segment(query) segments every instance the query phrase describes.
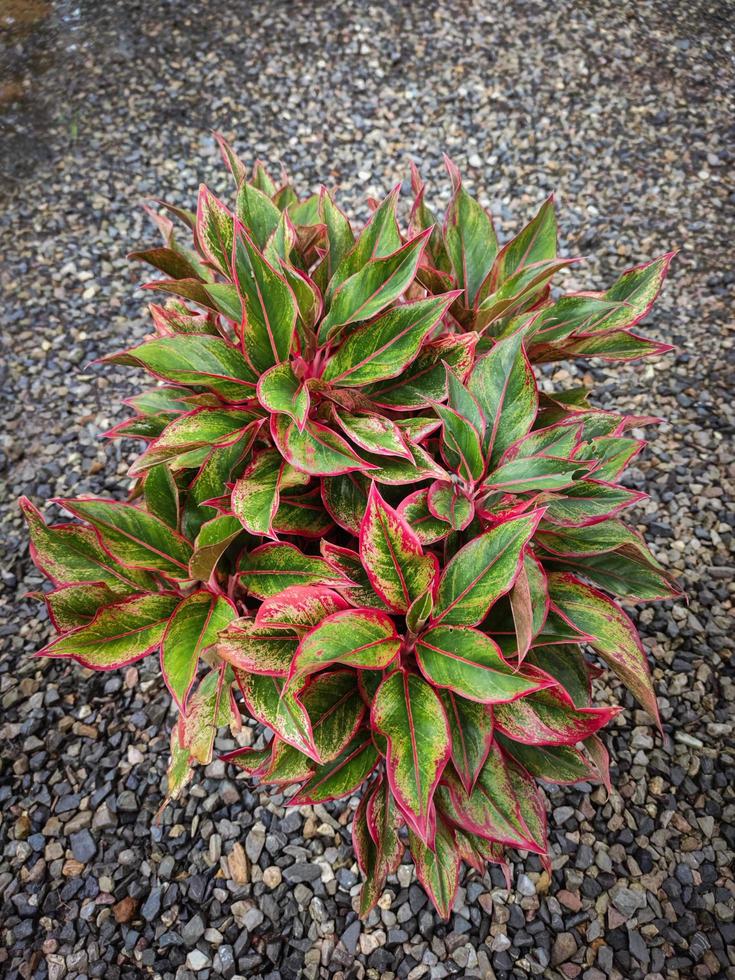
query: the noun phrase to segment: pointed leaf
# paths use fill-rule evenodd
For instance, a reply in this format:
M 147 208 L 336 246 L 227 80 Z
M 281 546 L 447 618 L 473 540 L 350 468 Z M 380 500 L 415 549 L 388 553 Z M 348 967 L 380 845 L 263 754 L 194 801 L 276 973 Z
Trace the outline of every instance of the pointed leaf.
M 445 398 L 447 393 L 446 363 L 458 374 L 463 377 L 471 366 L 478 335 L 469 333 L 462 336 L 448 336 L 424 344 L 415 360 L 397 377 L 379 383 L 367 390 L 366 394 L 380 407 L 404 411 L 426 407 Z
M 444 405 L 437 404 L 433 407 L 443 423 L 442 444 L 443 451 L 448 463 L 466 483 L 471 484 L 482 476 L 484 469 L 484 463 L 480 433 L 469 421 L 452 409 Z
M 462 188 L 459 174 L 454 165 L 447 163 L 454 193 L 447 211 L 444 228 L 444 241 L 458 285 L 466 291 L 466 308 L 472 308 L 480 288 L 493 265 L 498 249 L 498 243 L 492 219 L 482 206 Z
M 483 619 L 495 601 L 512 587 L 521 565 L 523 550 L 535 531 L 543 511 L 538 509 L 526 515 L 506 521 L 468 543 L 455 555 L 446 567 L 440 581 L 434 613 L 434 623 L 442 622 L 446 625 L 475 625 Z
M 235 211 L 237 217 L 247 230 L 258 249 L 263 250 L 268 240 L 278 227 L 282 214 L 276 206 L 262 190 L 243 180 L 239 187 Z
M 512 705 L 498 704 L 493 710 L 495 723 L 498 730 L 515 741 L 531 745 L 554 745 L 561 744 L 572 745 L 588 737 L 610 722 L 622 708 L 575 708 L 572 702 L 558 686 L 531 695 Z
M 383 682 L 376 693 L 371 712 L 371 724 L 387 741 L 387 774 L 390 788 L 409 825 L 428 846 L 432 845 L 434 837 L 433 795 L 451 751 L 449 726 L 441 701 L 429 685 L 418 676 L 399 669 L 390 674 Z
M 196 674 L 196 670 L 201 654 L 216 642 L 218 633 L 236 616 L 234 605 L 224 598 L 207 591 L 198 591 L 182 600 L 176 608 L 166 629 L 161 646 L 161 668 L 164 680 L 178 707 L 183 711 Z
M 231 515 L 221 515 L 204 523 L 201 527 L 194 543 L 194 550 L 189 563 L 189 569 L 190 577 L 195 580 L 208 581 L 221 557 L 229 546 L 242 532 L 242 525 L 238 519 Z
M 358 327 L 348 335 L 332 358 L 328 362 L 323 375 L 323 379 L 341 387 L 357 387 L 399 376 L 416 357 L 425 337 L 440 322 L 455 294 L 449 294 L 395 307 L 373 322 Z
M 288 802 L 297 806 L 320 803 L 337 799 L 350 795 L 358 789 L 378 764 L 379 756 L 368 731 L 361 728 L 352 740 L 335 759 L 317 765 L 312 776 Z
M 290 352 L 296 326 L 297 306 L 295 298 L 285 279 L 267 262 L 245 230 L 239 226 L 235 239 L 233 261 L 235 281 L 244 309 L 242 328 L 243 352 L 258 371 L 262 371 L 287 359 Z
M 486 705 L 459 696 L 450 690 L 443 690 L 441 696 L 450 726 L 453 764 L 466 791 L 470 793 L 488 755 L 493 739 L 492 713 Z
M 170 617 L 178 601 L 178 597 L 172 593 L 156 593 L 122 599 L 100 610 L 91 622 L 54 640 L 36 655 L 57 658 L 68 657 L 87 667 L 97 670 L 108 670 L 120 668 L 140 659 L 153 651 L 159 646 Z
M 372 259 L 338 287 L 333 296 L 328 314 L 319 326 L 318 339 L 323 343 L 341 336 L 350 325 L 369 319 L 379 313 L 402 294 L 414 279 L 428 233 L 424 232 L 389 255 Z
M 359 470 L 370 470 L 374 465 L 359 457 L 342 437 L 326 426 L 313 420 L 308 420 L 303 431 L 299 431 L 297 426 L 286 417 L 275 415 L 271 417 L 271 432 L 273 439 L 281 454 L 291 465 L 305 473 L 322 476 L 335 476 Z
M 375 454 L 385 454 L 404 458 L 412 461 L 412 456 L 404 441 L 401 431 L 396 424 L 389 419 L 375 414 L 357 415 L 350 413 L 343 409 L 335 409 L 334 418 L 347 436 L 360 448 Z
M 240 561 L 240 580 L 250 594 L 262 599 L 278 595 L 282 590 L 297 586 L 322 585 L 330 586 L 342 584 L 341 576 L 337 573 L 321 558 L 304 555 L 295 545 L 283 543 L 267 543 L 256 548 Z
M 335 664 L 340 664 L 360 669 L 383 669 L 393 661 L 398 652 L 401 642 L 391 618 L 381 610 L 365 608 L 338 611 L 327 617 L 303 637 L 289 671 L 289 683 L 303 682 L 304 677 Z
M 242 476 L 234 484 L 231 498 L 232 510 L 241 523 L 251 534 L 272 535 L 272 521 L 278 509 L 281 488 L 307 482 L 309 478 L 296 471 L 274 450 L 265 450 L 256 457 Z
M 425 488 L 411 494 L 400 503 L 397 512 L 407 522 L 418 538 L 422 545 L 432 544 L 447 537 L 452 527 L 442 519 L 438 518 L 430 509 L 428 503 L 428 492 Z
M 232 253 L 233 237 L 233 215 L 202 183 L 199 190 L 196 223 L 197 241 L 207 259 L 223 274 L 228 275 Z
M 422 673 L 433 686 L 451 690 L 463 697 L 479 702 L 497 704 L 503 702 L 511 702 L 539 689 L 541 683 L 537 677 L 526 677 L 515 671 L 504 659 L 497 644 L 489 637 L 477 630 L 463 627 L 437 626 L 426 631 L 416 642 L 416 658 Z
M 648 664 L 639 636 L 631 620 L 614 602 L 598 590 L 586 585 L 569 573 L 554 573 L 548 577 L 551 602 L 577 627 L 592 637 L 590 643 L 598 654 L 618 676 L 642 705 L 659 722 L 659 716 Z
M 429 848 L 422 839 L 409 829 L 409 841 L 418 879 L 429 896 L 441 918 L 447 921 L 450 916 L 458 888 L 459 878 L 460 857 L 453 831 L 450 826 L 438 820 L 433 848 Z
M 233 621 L 220 633 L 217 643 L 217 655 L 239 670 L 264 675 L 285 677 L 300 641 L 300 635 L 293 627 L 285 626 L 258 625 L 254 619 L 243 617 Z
M 436 559 L 430 555 L 424 555 L 419 539 L 397 512 L 386 504 L 373 483 L 370 491 L 367 508 L 360 529 L 360 557 L 372 585 L 380 597 L 396 612 L 406 612 L 415 599 L 434 588 L 438 570 Z
M 130 504 L 94 498 L 77 498 L 58 501 L 62 506 L 75 516 L 90 522 L 97 530 L 105 550 L 125 565 L 134 568 L 142 568 L 159 571 L 171 579 L 185 580 L 189 578 L 188 563 L 192 553 L 191 543 L 156 517 Z
M 476 399 L 485 418 L 486 426 L 483 444 L 487 458 L 494 464 L 510 445 L 530 430 L 534 422 L 538 407 L 538 395 L 533 371 L 523 348 L 521 334 L 516 334 L 496 343 L 487 355 L 478 360 L 468 380 L 468 388 Z
M 271 412 L 277 412 L 285 414 L 295 422 L 299 429 L 303 429 L 309 410 L 310 398 L 308 389 L 294 373 L 290 362 L 284 362 L 271 368 L 260 378 L 257 388 L 258 398 L 262 406 Z
M 367 479 L 360 474 L 353 472 L 331 478 L 322 479 L 321 493 L 323 502 L 326 509 L 335 522 L 341 527 L 358 536 L 361 522 L 367 506 Z

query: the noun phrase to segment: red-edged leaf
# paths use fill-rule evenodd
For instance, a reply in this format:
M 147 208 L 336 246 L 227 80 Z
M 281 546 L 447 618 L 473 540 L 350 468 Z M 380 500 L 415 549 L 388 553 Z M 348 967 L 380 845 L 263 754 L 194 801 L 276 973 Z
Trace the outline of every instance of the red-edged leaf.
M 450 690 L 440 692 L 450 726 L 452 751 L 452 762 L 466 791 L 470 793 L 489 753 L 493 738 L 492 712 L 488 706 L 459 696 Z
M 493 710 L 495 723 L 498 730 L 515 741 L 530 745 L 572 745 L 588 737 L 609 723 L 622 709 L 616 707 L 604 708 L 575 708 L 573 703 L 560 687 L 551 687 L 508 705 L 502 704 L 495 706 Z
M 407 522 L 418 538 L 422 545 L 430 545 L 446 537 L 450 532 L 451 526 L 432 512 L 429 506 L 428 492 L 425 488 L 414 492 L 407 497 L 398 505 L 397 512 Z
M 497 644 L 489 637 L 478 630 L 466 627 L 438 625 L 425 631 L 416 642 L 416 658 L 422 673 L 433 686 L 451 690 L 465 698 L 485 703 L 511 702 L 537 690 L 545 684 L 536 677 L 526 677 L 514 670 L 504 659 Z
M 314 420 L 308 419 L 302 432 L 296 424 L 283 415 L 272 415 L 270 424 L 272 437 L 282 456 L 295 468 L 311 475 L 334 476 L 361 470 L 366 471 L 375 469 L 375 465 L 359 457 L 345 440 L 332 429 Z
M 257 387 L 257 394 L 261 405 L 269 411 L 285 414 L 295 422 L 299 430 L 303 430 L 309 412 L 310 398 L 308 389 L 296 375 L 290 362 L 285 362 L 273 366 L 260 377 Z
M 218 634 L 236 615 L 235 604 L 223 596 L 217 596 L 210 592 L 201 590 L 182 600 L 176 608 L 166 629 L 161 646 L 161 668 L 164 680 L 177 705 L 183 711 L 193 683 L 201 654 L 216 642 Z
M 458 887 L 459 879 L 460 856 L 453 829 L 439 817 L 437 824 L 433 847 L 427 846 L 421 838 L 409 830 L 410 849 L 414 860 L 417 876 L 439 914 L 446 921 L 450 918 Z
M 428 846 L 432 846 L 435 833 L 435 814 L 432 803 L 435 790 L 451 752 L 449 725 L 442 704 L 437 695 L 421 677 L 400 668 L 388 676 L 377 690 L 371 712 L 371 723 L 376 731 L 387 740 L 387 772 L 390 788 L 409 825 Z
M 256 548 L 243 558 L 240 563 L 240 579 L 250 594 L 263 599 L 275 596 L 284 590 L 296 586 L 320 585 L 325 586 L 340 585 L 344 580 L 321 558 L 304 555 L 295 545 L 283 543 L 267 543 Z
M 132 596 L 118 601 L 100 610 L 91 622 L 54 640 L 38 652 L 37 656 L 74 659 L 83 666 L 98 670 L 110 670 L 126 666 L 151 653 L 158 648 L 172 613 L 180 598 L 171 592 Z
M 525 553 L 517 578 L 509 594 L 509 598 L 517 640 L 517 656 L 519 664 L 523 661 L 534 639 L 542 629 L 548 615 L 549 601 L 547 580 L 545 570 L 539 561 L 528 548 Z
M 242 476 L 235 483 L 232 491 L 231 502 L 233 512 L 246 530 L 253 534 L 272 535 L 272 524 L 279 507 L 281 488 L 307 484 L 308 476 L 296 470 L 287 463 L 276 450 L 264 450 L 253 461 Z
M 495 601 L 513 586 L 521 564 L 523 550 L 535 531 L 544 510 L 536 510 L 527 515 L 506 521 L 468 543 L 455 555 L 446 567 L 440 580 L 433 622 L 457 625 L 475 625 L 483 619 Z
M 660 726 L 660 719 L 646 655 L 637 632 L 631 620 L 614 602 L 598 590 L 586 585 L 569 573 L 553 573 L 549 578 L 549 590 L 552 603 L 578 628 L 592 637 L 590 643 L 598 654 L 617 675 Z
M 289 801 L 289 805 L 300 805 L 321 803 L 351 795 L 359 788 L 378 764 L 379 756 L 369 732 L 362 728 L 335 759 L 316 765 L 313 774 Z
M 538 395 L 534 375 L 523 346 L 522 335 L 517 333 L 496 343 L 488 354 L 478 360 L 467 382 L 469 390 L 477 401 L 484 416 L 486 425 L 483 444 L 487 459 L 494 465 L 512 443 L 530 431 L 535 419 L 538 408 Z
M 380 597 L 396 612 L 406 612 L 414 600 L 428 591 L 433 591 L 439 567 L 434 556 L 424 555 L 422 546 L 417 536 L 395 510 L 387 505 L 373 484 L 370 491 L 367 508 L 360 527 L 360 557 L 373 587 Z
M 240 670 L 271 676 L 286 676 L 300 640 L 300 635 L 293 627 L 284 626 L 258 625 L 253 618 L 242 617 L 233 621 L 220 634 L 217 644 L 217 655 Z
M 376 609 L 365 608 L 344 610 L 331 614 L 304 636 L 296 653 L 289 672 L 289 682 L 300 680 L 315 672 L 337 663 L 361 669 L 384 669 L 395 659 L 401 644 L 392 619 L 385 613 Z
M 338 593 L 326 587 L 314 586 L 308 587 L 294 586 L 285 588 L 273 597 L 265 600 L 256 613 L 255 621 L 258 626 L 275 626 L 292 627 L 302 631 L 311 629 L 332 613 L 347 608 L 347 603 Z

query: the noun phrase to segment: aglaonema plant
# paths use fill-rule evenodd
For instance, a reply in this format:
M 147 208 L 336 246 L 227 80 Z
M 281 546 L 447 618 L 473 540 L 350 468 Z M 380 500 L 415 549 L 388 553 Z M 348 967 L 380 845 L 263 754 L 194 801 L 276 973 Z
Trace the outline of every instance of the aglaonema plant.
M 282 788 L 293 806 L 358 795 L 353 827 L 355 855 L 365 877 L 359 909 L 369 912 L 409 847 L 420 879 L 442 917 L 450 913 L 463 861 L 481 872 L 511 847 L 547 858 L 545 803 L 538 783 L 609 782 L 608 755 L 599 733 L 619 712 L 618 706 L 593 706 L 591 684 L 603 664 L 659 722 L 647 658 L 633 623 L 620 604 L 678 596 L 678 586 L 620 514 L 645 495 L 619 482 L 644 442 L 629 433 L 656 419 L 621 415 L 589 405 L 585 389 L 540 393 L 533 364 L 572 358 L 633 359 L 667 350 L 634 331 L 660 289 L 672 255 L 629 270 L 603 293 L 551 294 L 551 278 L 571 261 L 558 256 L 554 207 L 550 199 L 519 234 L 500 246 L 489 214 L 466 192 L 454 165 L 447 163 L 454 193 L 442 222 L 428 210 L 418 172 L 412 174 L 413 203 L 404 232 L 397 216 L 399 187 L 373 206 L 371 218 L 357 233 L 325 188 L 301 201 L 286 179 L 277 186 L 259 163 L 251 176 L 227 142 L 219 140 L 236 188 L 232 210 L 202 186 L 195 213 L 172 207 L 156 216 L 165 244 L 133 254 L 165 273 L 147 287 L 170 297 L 151 306 L 154 335 L 105 361 L 143 367 L 156 383 L 128 401 L 136 413 L 107 434 L 146 443 L 132 467 L 128 500 L 85 497 L 57 501 L 75 520 L 51 527 L 25 498 L 33 559 L 53 585 L 44 595 L 57 636 L 38 655 L 73 660 L 98 671 L 119 668 L 155 654 L 179 716 L 172 735 L 167 798 L 179 796 L 198 764 L 212 760 L 216 731 L 251 718 L 263 727 L 262 747 L 236 749 L 224 757 L 254 777 Z

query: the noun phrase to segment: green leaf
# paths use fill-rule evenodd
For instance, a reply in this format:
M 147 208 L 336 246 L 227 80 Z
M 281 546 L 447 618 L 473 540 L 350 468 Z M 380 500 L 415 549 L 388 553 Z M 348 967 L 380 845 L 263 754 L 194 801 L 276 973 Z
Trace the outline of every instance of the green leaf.
M 32 593 L 33 597 L 45 600 L 52 623 L 58 632 L 67 632 L 88 624 L 103 606 L 109 606 L 116 600 L 116 596 L 106 584 L 87 582 L 62 586 L 46 593 Z
M 483 475 L 484 463 L 480 432 L 465 418 L 447 406 L 435 403 L 434 408 L 443 424 L 442 447 L 448 463 L 466 483 L 473 483 Z
M 504 659 L 496 642 L 478 630 L 464 627 L 438 626 L 428 630 L 416 641 L 416 658 L 422 674 L 433 686 L 454 691 L 462 697 L 483 703 L 496 704 L 513 701 L 539 689 L 540 683 L 537 677 L 525 677 L 513 669 Z
M 516 653 L 519 663 L 523 661 L 534 639 L 541 631 L 547 618 L 549 605 L 548 587 L 545 571 L 538 559 L 527 549 L 517 577 L 509 595 L 509 599 L 517 640 L 517 649 Z
M 388 455 L 401 457 L 412 461 L 412 456 L 397 425 L 389 419 L 376 414 L 355 415 L 343 409 L 334 409 L 334 417 L 346 435 L 362 449 L 375 454 L 384 453 Z
M 567 527 L 580 526 L 594 523 L 613 516 L 623 509 L 645 498 L 645 493 L 590 479 L 579 479 L 556 495 L 550 498 L 545 516 L 547 521 Z
M 602 296 L 604 300 L 621 304 L 606 317 L 604 323 L 597 324 L 596 331 L 604 331 L 628 329 L 642 320 L 650 310 L 662 286 L 675 253 L 671 252 L 665 254 L 649 263 L 645 263 L 627 270 Z
M 155 593 L 122 599 L 100 610 L 91 622 L 54 640 L 36 655 L 57 658 L 68 657 L 89 668 L 99 670 L 116 669 L 130 664 L 153 652 L 159 645 L 171 615 L 178 601 L 178 597 L 171 593 Z
M 237 725 L 240 716 L 235 712 L 231 689 L 233 677 L 230 666 L 223 664 L 207 672 L 189 699 L 187 714 L 179 718 L 179 736 L 182 743 L 189 747 L 190 756 L 205 766 L 212 761 L 214 741 L 217 730 L 228 725 Z
M 161 668 L 164 680 L 178 707 L 183 711 L 196 674 L 196 670 L 201 654 L 216 642 L 218 633 L 236 616 L 235 607 L 225 598 L 206 591 L 198 591 L 182 600 L 176 608 L 167 627 L 161 646 Z
M 557 252 L 557 227 L 553 194 L 543 204 L 536 215 L 520 233 L 504 245 L 497 255 L 489 279 L 487 293 L 495 292 L 499 286 L 520 271 L 528 267 L 555 259 Z
M 167 770 L 167 792 L 163 803 L 157 814 L 157 818 L 161 815 L 168 803 L 178 798 L 183 790 L 193 777 L 193 770 L 188 746 L 181 744 L 179 729 L 176 725 L 170 735 L 170 758 Z
M 365 706 L 360 695 L 355 674 L 349 670 L 338 670 L 315 677 L 302 696 L 302 701 L 311 719 L 314 741 L 323 762 L 335 761 L 356 735 L 365 713 Z
M 449 161 L 447 165 L 452 181 L 454 192 L 447 211 L 444 227 L 444 240 L 456 281 L 466 294 L 466 308 L 473 308 L 478 293 L 493 265 L 498 249 L 498 243 L 492 219 L 482 206 L 462 188 L 458 170 Z
M 451 530 L 450 525 L 443 520 L 436 517 L 430 510 L 428 504 L 428 492 L 425 488 L 411 494 L 402 501 L 397 510 L 403 519 L 407 522 L 418 538 L 422 545 L 430 545 L 446 537 Z
M 373 213 L 368 223 L 360 234 L 355 244 L 340 262 L 329 284 L 330 295 L 346 280 L 362 269 L 372 259 L 389 255 L 395 252 L 401 245 L 401 238 L 396 218 L 396 204 L 400 188 L 399 184 L 384 200 Z
M 26 497 L 21 497 L 19 504 L 29 528 L 31 557 L 39 570 L 56 584 L 81 583 L 104 584 L 116 595 L 122 596 L 141 591 L 153 591 L 157 589 L 156 580 L 146 571 L 122 566 L 103 549 L 93 529 L 84 525 L 64 524 L 51 527 L 46 525 L 40 513 Z
M 216 567 L 219 560 L 232 542 L 242 534 L 242 525 L 238 519 L 231 515 L 220 515 L 202 524 L 196 538 L 193 552 L 189 565 L 190 578 L 196 580 L 207 582 Z
M 449 294 L 395 307 L 371 323 L 360 326 L 350 333 L 327 364 L 322 378 L 340 387 L 358 387 L 386 379 L 400 377 L 410 363 L 415 360 L 422 343 L 430 331 L 440 322 L 455 294 Z
M 177 417 L 167 425 L 161 434 L 135 462 L 130 469 L 130 475 L 137 475 L 168 461 L 173 468 L 181 468 L 187 461 L 187 454 L 198 449 L 208 449 L 217 445 L 229 445 L 238 440 L 247 427 L 257 419 L 251 412 L 234 409 L 200 407 Z
M 375 593 L 357 552 L 331 544 L 325 540 L 321 540 L 321 551 L 324 557 L 335 569 L 341 573 L 350 584 L 346 586 L 341 586 L 340 591 L 349 601 L 352 606 L 376 608 L 385 610 L 386 606 L 382 599 Z
M 360 557 L 374 590 L 396 612 L 406 612 L 415 599 L 434 588 L 439 566 L 434 556 L 424 554 L 419 539 L 397 512 L 386 504 L 373 483 L 368 499 L 368 504 L 360 529 Z
M 402 294 L 414 279 L 428 233 L 424 232 L 389 255 L 372 259 L 340 285 L 333 295 L 328 313 L 319 327 L 318 338 L 323 343 L 341 336 L 350 325 L 369 319 L 379 313 Z
M 128 567 L 158 571 L 170 578 L 177 580 L 187 580 L 189 576 L 188 564 L 192 553 L 192 547 L 188 541 L 158 518 L 130 504 L 93 498 L 60 499 L 60 504 L 73 515 L 90 523 L 97 529 L 103 546 L 110 555 Z
M 263 599 L 277 595 L 283 590 L 295 586 L 324 585 L 328 586 L 342 584 L 341 576 L 326 562 L 321 558 L 304 555 L 295 545 L 283 543 L 266 543 L 256 548 L 243 558 L 240 563 L 240 578 L 243 585 L 251 595 Z
M 343 212 L 339 209 L 326 189 L 322 188 L 320 194 L 320 213 L 327 232 L 328 250 L 326 257 L 327 281 L 329 281 L 341 263 L 344 257 L 354 247 L 354 237 L 349 221 Z
M 446 479 L 449 475 L 434 460 L 430 454 L 422 447 L 407 440 L 407 445 L 412 457 L 411 461 L 364 452 L 365 459 L 372 468 L 369 473 L 370 479 L 379 484 L 400 485 L 414 484 L 429 479 Z
M 177 531 L 179 522 L 179 502 L 177 486 L 167 466 L 162 465 L 150 471 L 144 479 L 144 498 L 148 511 L 172 528 Z
M 387 741 L 387 774 L 390 788 L 410 827 L 429 847 L 434 843 L 435 819 L 432 803 L 435 790 L 451 752 L 449 725 L 442 704 L 437 695 L 422 678 L 403 669 L 398 669 L 385 678 L 376 693 L 371 712 L 371 724 Z
M 334 612 L 347 608 L 347 603 L 335 592 L 328 588 L 320 586 L 294 586 L 285 589 L 276 596 L 266 599 L 259 608 L 256 614 L 256 624 L 260 626 L 267 625 L 293 628 L 302 633 L 309 630 Z
M 251 238 L 259 250 L 263 251 L 268 240 L 278 227 L 281 217 L 281 213 L 275 205 L 261 190 L 244 180 L 240 185 L 237 196 L 235 211 L 237 217 L 247 230 Z
M 287 491 L 280 495 L 278 509 L 272 523 L 273 531 L 278 534 L 298 535 L 307 538 L 321 539 L 334 525 L 323 505 L 319 486 L 305 492 Z
M 245 308 L 245 316 L 242 323 L 242 340 L 244 353 L 259 373 L 287 359 L 290 352 L 296 326 L 297 306 L 295 298 L 287 282 L 265 259 L 245 230 L 240 227 L 236 234 L 234 252 L 234 267 L 235 283 Z
M 493 710 L 496 728 L 515 742 L 533 745 L 555 745 L 562 744 L 573 745 L 594 734 L 612 720 L 622 709 L 618 707 L 600 708 L 576 708 L 560 687 L 554 687 L 529 695 L 516 703 L 497 705 Z
M 626 437 L 607 437 L 601 436 L 581 445 L 576 454 L 581 457 L 599 462 L 594 471 L 595 479 L 613 483 L 618 480 L 632 459 L 639 454 L 646 445 L 645 441 Z
M 285 414 L 295 422 L 299 430 L 303 430 L 309 412 L 310 398 L 308 389 L 294 373 L 290 362 L 284 362 L 271 368 L 262 375 L 258 383 L 257 392 L 260 404 L 269 411 Z
M 486 457 L 494 465 L 510 445 L 530 430 L 534 422 L 538 406 L 538 395 L 533 371 L 523 348 L 521 334 L 516 334 L 496 343 L 487 355 L 478 360 L 468 380 L 468 388 L 477 401 L 485 419 L 486 427 L 483 442 Z
M 358 473 L 353 472 L 334 477 L 322 479 L 322 498 L 326 509 L 335 522 L 341 527 L 352 532 L 355 536 L 359 535 L 360 526 L 367 504 L 367 496 L 368 486 L 366 478 Z
M 590 668 L 579 646 L 566 643 L 535 647 L 528 653 L 528 662 L 537 667 L 554 678 L 567 693 L 577 707 L 589 707 L 591 703 L 591 681 Z
M 151 340 L 123 353 L 104 358 L 110 362 L 142 366 L 161 379 L 181 384 L 203 386 L 219 394 L 223 399 L 238 402 L 254 396 L 257 376 L 236 348 L 223 339 L 206 335 L 180 335 Z
M 440 818 L 437 823 L 433 847 L 429 847 L 420 837 L 409 829 L 409 842 L 418 878 L 442 919 L 447 921 L 450 916 L 458 888 L 460 860 L 453 829 Z
M 276 450 L 263 450 L 253 461 L 242 476 L 235 482 L 231 497 L 232 510 L 245 529 L 256 535 L 273 535 L 272 522 L 279 506 L 280 492 L 282 488 L 303 485 L 308 481 L 308 477 L 290 467 Z
M 483 485 L 483 490 L 517 494 L 545 490 L 555 490 L 564 489 L 572 485 L 574 481 L 586 474 L 594 465 L 581 460 L 569 460 L 552 457 L 538 456 L 526 458 L 516 459 L 501 465 L 494 471 L 488 474 Z
M 430 486 L 427 492 L 426 503 L 428 511 L 432 516 L 440 521 L 445 522 L 454 530 L 463 530 L 471 523 L 475 512 L 474 501 L 464 493 L 459 485 L 445 480 L 436 480 Z
M 286 694 L 284 690 L 284 679 L 274 676 L 256 674 L 234 668 L 234 673 L 249 712 L 256 719 L 269 728 L 279 737 L 312 759 L 318 762 L 318 753 L 314 745 L 310 719 L 303 705 L 293 692 Z
M 406 614 L 406 627 L 410 634 L 417 635 L 423 628 L 430 616 L 433 608 L 433 590 L 429 589 L 423 594 L 418 596 L 411 604 Z
M 660 719 L 646 655 L 635 627 L 627 615 L 610 599 L 601 592 L 581 582 L 569 573 L 552 573 L 549 577 L 549 590 L 551 601 L 574 626 L 591 636 L 590 644 L 599 656 L 615 673 L 660 726 Z
M 492 712 L 485 704 L 458 696 L 450 690 L 442 690 L 441 696 L 450 726 L 453 764 L 466 791 L 470 793 L 488 755 L 493 738 Z
M 475 625 L 483 619 L 495 601 L 510 590 L 517 576 L 522 559 L 523 550 L 535 531 L 543 511 L 537 510 L 517 518 L 505 521 L 469 542 L 455 555 L 446 567 L 440 581 L 433 622 L 448 625 Z
M 281 626 L 257 623 L 254 618 L 242 617 L 233 621 L 220 633 L 217 644 L 217 655 L 241 671 L 277 677 L 287 676 L 290 665 L 300 641 L 300 633 L 292 626 Z
M 400 817 L 385 779 L 381 777 L 372 791 L 363 795 L 355 814 L 352 833 L 353 848 L 360 868 L 365 876 L 360 903 L 360 914 L 365 915 L 376 905 L 381 896 L 387 875 L 394 873 L 398 869 L 405 847 L 398 833 Z
M 214 517 L 217 513 L 216 509 L 204 503 L 220 496 L 225 485 L 238 475 L 243 465 L 243 459 L 249 451 L 260 427 L 259 420 L 246 428 L 241 439 L 229 446 L 215 447 L 209 454 L 188 489 L 182 516 L 182 529 L 188 538 L 194 539 L 204 523 Z
M 513 758 L 534 777 L 548 783 L 566 784 L 597 779 L 600 778 L 591 764 L 579 750 L 570 745 L 550 745 L 540 746 L 525 745 L 498 734 L 498 741 Z
M 312 420 L 307 420 L 304 430 L 300 432 L 296 424 L 283 415 L 273 415 L 271 419 L 271 435 L 281 455 L 295 468 L 311 475 L 326 476 L 336 476 L 356 470 L 370 470 L 373 465 L 359 457 L 342 437 L 322 423 Z
M 402 643 L 391 618 L 385 613 L 376 609 L 347 609 L 336 612 L 327 617 L 304 636 L 292 662 L 289 673 L 289 685 L 300 683 L 311 674 L 335 664 L 340 664 L 360 669 L 383 669 L 394 660 Z
M 316 804 L 341 798 L 352 794 L 359 788 L 378 764 L 379 756 L 368 731 L 362 728 L 336 758 L 317 765 L 312 776 L 288 802 L 294 805 Z
M 196 223 L 196 235 L 198 243 L 207 259 L 221 272 L 225 275 L 229 274 L 233 243 L 233 217 L 230 211 L 202 184 L 199 189 Z
M 492 841 L 497 841 L 537 853 L 545 852 L 543 840 L 538 840 L 534 827 L 529 827 L 522 813 L 518 791 L 523 792 L 524 788 L 516 784 L 510 763 L 501 750 L 497 742 L 493 742 L 485 762 L 477 778 L 472 792 L 468 794 L 457 778 L 449 774 L 446 788 L 442 787 L 438 796 L 439 803 L 465 831 Z
M 383 381 L 368 389 L 365 393 L 378 406 L 399 411 L 409 411 L 413 409 L 429 407 L 435 402 L 443 400 L 447 394 L 447 383 L 446 364 L 463 377 L 472 364 L 477 335 L 469 333 L 461 336 L 447 336 L 424 344 L 415 360 L 398 376 L 392 380 Z

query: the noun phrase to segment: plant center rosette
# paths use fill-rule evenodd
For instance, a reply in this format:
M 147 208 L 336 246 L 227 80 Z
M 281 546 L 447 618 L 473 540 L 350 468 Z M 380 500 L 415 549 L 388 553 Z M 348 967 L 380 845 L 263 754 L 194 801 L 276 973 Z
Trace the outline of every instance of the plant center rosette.
M 607 667 L 660 725 L 649 665 L 634 625 L 619 603 L 670 599 L 680 590 L 621 514 L 645 495 L 620 482 L 625 468 L 644 446 L 637 429 L 656 420 L 594 408 L 583 388 L 541 394 L 533 365 L 578 358 L 632 360 L 669 349 L 635 332 L 661 287 L 672 255 L 626 271 L 606 292 L 551 293 L 551 282 L 572 260 L 558 257 L 554 202 L 549 199 L 521 232 L 501 246 L 488 213 L 466 192 L 451 162 L 452 198 L 442 221 L 428 209 L 418 172 L 412 172 L 412 203 L 404 232 L 398 219 L 399 187 L 373 206 L 370 219 L 358 233 L 325 189 L 301 200 L 286 179 L 276 185 L 259 163 L 250 175 L 228 143 L 219 141 L 236 189 L 233 211 L 202 186 L 196 213 L 173 207 L 156 217 L 164 245 L 133 254 L 165 273 L 147 287 L 170 296 L 150 306 L 155 333 L 137 346 L 103 360 L 145 368 L 156 384 L 127 401 L 136 413 L 106 434 L 146 444 L 130 469 L 132 488 L 126 501 L 86 497 L 58 501 L 74 521 L 48 526 L 30 500 L 20 502 L 30 528 L 32 558 L 52 583 L 44 598 L 59 636 L 39 653 L 101 670 L 119 668 L 155 653 L 179 716 L 171 737 L 168 799 L 181 794 L 196 764 L 210 762 L 218 729 L 239 730 L 244 716 L 264 725 L 263 748 L 240 748 L 224 757 L 254 777 L 287 789 L 291 806 L 358 795 L 352 838 L 364 879 L 361 913 L 371 910 L 409 847 L 419 878 L 442 916 L 449 916 L 463 861 L 480 871 L 514 847 L 547 859 L 545 804 L 538 782 L 609 781 L 607 752 L 599 732 L 622 709 L 592 704 L 592 679 Z

